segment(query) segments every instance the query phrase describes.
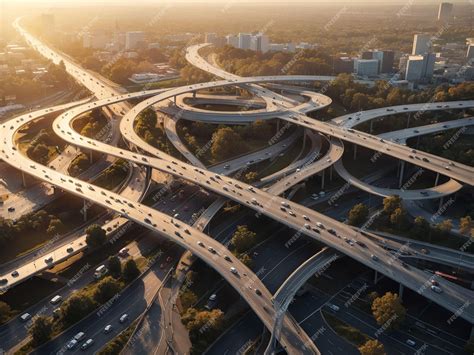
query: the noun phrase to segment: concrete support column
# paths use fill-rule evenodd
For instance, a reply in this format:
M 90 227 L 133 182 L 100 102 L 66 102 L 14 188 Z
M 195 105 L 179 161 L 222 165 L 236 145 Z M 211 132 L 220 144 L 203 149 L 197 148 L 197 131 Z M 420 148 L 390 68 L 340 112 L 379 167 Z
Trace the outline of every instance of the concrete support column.
M 398 295 L 400 299 L 401 301 L 403 297 L 403 295 L 404 288 L 403 284 L 400 283 L 399 286 L 399 295 Z
M 22 186 L 25 188 L 27 188 L 27 185 L 25 173 L 22 171 L 21 170 L 22 180 Z
M 176 95 L 173 97 L 174 104 L 176 105 L 177 98 Z
M 333 167 L 331 164 L 329 171 L 329 178 L 331 182 L 333 179 Z
M 420 136 L 417 136 L 416 149 L 418 149 L 420 141 Z
M 88 205 L 87 207 L 87 202 L 84 198 L 83 203 L 83 214 L 84 222 L 87 222 L 87 213 Z
M 405 161 L 402 161 L 401 164 L 400 174 L 399 181 L 399 188 L 401 188 L 403 182 L 404 172 L 405 165 Z
M 439 171 L 436 175 L 436 176 L 435 180 L 434 185 L 437 186 L 439 181 L 439 175 L 440 177 Z
M 193 98 L 196 98 L 196 91 L 193 91 Z
M 374 274 L 374 285 L 377 284 L 378 280 L 378 272 L 377 270 L 373 270 L 375 271 Z
M 303 135 L 303 146 L 304 148 L 306 143 L 307 137 L 306 131 Z
M 441 197 L 440 200 L 439 205 L 439 209 L 438 207 L 439 211 L 442 207 L 444 201 L 444 197 Z
M 369 129 L 370 134 L 372 134 L 373 128 L 373 124 L 374 120 L 370 120 L 370 131 Z
M 357 154 L 357 144 L 354 144 L 353 159 L 356 160 Z
M 410 112 L 408 115 L 407 123 L 407 127 L 405 128 L 409 128 L 410 121 L 411 115 L 411 114 Z
M 325 175 L 325 170 L 322 170 L 321 174 L 322 174 L 321 184 L 321 188 L 322 190 L 324 189 Z
M 93 161 L 93 151 L 92 148 L 89 152 L 89 158 L 91 165 Z

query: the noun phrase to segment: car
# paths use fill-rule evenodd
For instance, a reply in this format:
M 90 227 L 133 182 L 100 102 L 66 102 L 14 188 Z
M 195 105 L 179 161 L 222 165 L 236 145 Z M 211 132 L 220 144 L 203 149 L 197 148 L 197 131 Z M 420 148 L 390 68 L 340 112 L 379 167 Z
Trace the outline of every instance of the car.
M 423 248 L 419 251 L 421 251 L 421 253 L 425 254 L 429 254 L 429 250 L 424 248 Z
M 228 164 L 224 165 L 224 169 L 228 170 L 229 168 L 230 170 L 230 166 L 231 165 Z
M 428 161 L 430 160 L 425 157 L 424 157 L 421 159 L 425 162 L 430 162 Z
M 53 304 L 57 304 L 61 303 L 63 299 L 60 295 L 57 295 L 53 297 L 49 302 L 49 303 Z
M 235 267 L 231 267 L 230 269 L 231 273 L 235 274 L 233 275 L 238 275 L 238 272 L 236 268 Z
M 328 232 L 333 235 L 336 235 L 337 234 L 335 230 L 331 228 L 327 230 L 329 231 Z
M 444 168 L 449 171 L 452 169 L 448 166 L 445 166 Z
M 255 289 L 255 293 L 260 296 L 262 295 L 262 293 L 259 289 Z
M 76 340 L 79 341 L 83 339 L 85 337 L 85 333 L 84 332 L 80 332 L 78 333 L 74 336 L 75 341 Z
M 106 334 L 110 333 L 112 330 L 112 325 L 108 324 L 110 325 L 105 326 L 103 332 Z
M 416 342 L 414 340 L 408 339 L 407 338 L 406 343 L 411 346 L 415 346 L 416 344 Z
M 430 279 L 431 285 L 435 286 L 439 286 L 439 284 L 435 279 L 431 279 L 431 281 Z
M 197 244 L 202 247 L 205 247 L 204 243 L 203 243 L 200 241 L 198 241 Z
M 280 207 L 280 209 L 281 211 L 286 212 L 286 208 L 284 207 Z
M 336 312 L 339 311 L 340 308 L 336 305 L 332 304 L 328 304 L 328 307 L 332 310 Z
M 366 244 L 358 240 L 356 240 L 356 244 L 357 244 L 362 247 L 365 248 L 367 248 Z
M 21 321 L 24 322 L 29 321 L 27 320 L 31 319 L 31 314 L 27 313 L 25 313 L 21 315 L 20 318 Z
M 305 221 L 310 221 L 310 218 L 308 216 L 304 215 L 303 214 L 303 219 L 307 220 Z
M 11 275 L 13 277 L 18 277 L 19 276 L 19 272 L 16 270 L 12 272 Z
M 66 251 L 68 252 L 66 253 L 71 253 L 75 250 L 71 247 L 68 247 Z
M 124 257 L 128 255 L 129 249 L 130 248 L 125 247 L 121 249 L 118 254 L 119 256 Z
M 66 348 L 70 350 L 76 347 L 78 343 L 79 342 L 75 339 L 72 339 L 67 343 Z
M 309 230 L 311 229 L 311 226 L 307 223 L 306 224 L 305 222 L 304 227 Z
M 294 217 L 296 216 L 294 212 L 292 211 L 288 211 L 289 214 Z
M 441 288 L 440 287 L 435 285 L 431 285 L 431 290 L 437 293 L 441 293 L 443 292 Z
M 214 254 L 218 253 L 217 252 L 213 247 L 208 247 L 209 252 L 213 253 Z
M 119 322 L 122 323 L 126 322 L 128 319 L 128 314 L 124 313 L 119 319 Z
M 373 253 L 371 256 L 372 260 L 377 261 L 380 259 L 375 255 Z
M 290 207 L 288 203 L 284 201 L 282 201 L 281 204 L 283 207 L 289 208 Z
M 8 210 L 8 212 L 14 212 L 15 210 L 15 208 L 13 207 L 9 207 Z
M 94 342 L 95 341 L 91 338 L 90 338 L 82 344 L 81 349 L 84 350 L 85 350 L 91 346 Z
M 317 222 L 316 225 L 318 227 L 321 229 L 324 229 L 325 228 L 323 224 L 321 222 Z
M 224 255 L 224 259 L 227 261 L 231 262 L 232 261 L 230 257 L 228 255 Z

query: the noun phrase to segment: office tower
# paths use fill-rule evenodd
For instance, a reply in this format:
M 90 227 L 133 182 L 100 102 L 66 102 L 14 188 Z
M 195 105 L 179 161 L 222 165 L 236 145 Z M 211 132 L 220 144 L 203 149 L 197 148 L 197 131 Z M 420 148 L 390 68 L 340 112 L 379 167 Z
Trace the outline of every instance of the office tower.
M 131 32 L 126 32 L 125 41 L 125 49 L 128 50 L 138 49 L 140 46 L 144 44 L 145 40 L 145 36 L 144 32 L 138 31 L 129 31 Z
M 381 65 L 381 73 L 389 73 L 393 71 L 394 61 L 394 57 L 395 53 L 392 51 L 386 50 L 388 51 L 383 51 L 383 57 Z
M 241 49 L 250 49 L 251 47 L 251 42 L 252 36 L 251 34 L 239 33 L 238 37 L 239 39 L 239 43 L 238 47 Z
M 216 44 L 217 34 L 215 33 L 206 33 L 205 36 L 205 43 L 209 43 Z
M 431 36 L 426 34 L 416 34 L 414 37 L 413 47 L 412 51 L 412 55 L 421 55 L 430 52 L 431 46 Z
M 452 3 L 442 2 L 439 6 L 438 17 L 438 21 L 450 21 L 452 18 L 453 5 Z
M 267 52 L 269 49 L 269 41 L 268 36 L 267 36 L 263 34 L 259 34 L 255 36 L 254 35 L 253 40 L 255 44 L 255 50 L 263 53 Z
M 238 48 L 239 46 L 239 40 L 238 36 L 232 35 L 227 35 L 226 38 L 226 44 L 233 47 Z
M 422 55 L 409 56 L 407 64 L 406 71 L 405 79 L 409 81 L 414 81 L 414 82 L 431 79 L 433 75 L 435 60 L 435 54 L 430 53 L 426 53 Z
M 357 75 L 362 76 L 374 76 L 378 75 L 379 71 L 379 60 L 375 59 L 358 59 L 356 62 L 356 71 Z

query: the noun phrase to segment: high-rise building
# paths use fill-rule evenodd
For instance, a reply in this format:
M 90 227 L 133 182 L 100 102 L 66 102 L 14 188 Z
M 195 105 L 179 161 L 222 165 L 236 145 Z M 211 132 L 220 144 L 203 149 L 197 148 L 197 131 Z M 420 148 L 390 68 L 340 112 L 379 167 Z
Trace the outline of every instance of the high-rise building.
M 269 49 L 269 37 L 263 34 L 259 34 L 255 36 L 252 39 L 255 44 L 255 50 L 263 53 L 267 52 Z
M 381 73 L 389 73 L 393 71 L 394 61 L 394 57 L 395 53 L 393 51 L 385 50 L 383 52 L 383 57 L 381 65 Z
M 250 34 L 243 33 L 239 33 L 238 37 L 239 39 L 239 43 L 238 47 L 241 49 L 250 49 L 251 47 L 252 35 Z
M 145 36 L 144 32 L 138 31 L 129 31 L 131 32 L 126 32 L 125 41 L 125 49 L 128 50 L 138 49 L 139 48 L 145 44 Z
M 352 58 L 346 57 L 334 57 L 333 68 L 335 74 L 346 73 L 352 73 L 354 70 L 354 61 Z
M 436 56 L 432 53 L 426 53 L 422 55 L 409 56 L 406 69 L 405 79 L 412 82 L 425 81 L 431 79 L 433 75 L 434 67 Z
M 412 55 L 422 55 L 431 51 L 431 36 L 426 34 L 415 34 L 414 39 L 412 53 Z
M 239 37 L 234 35 L 227 35 L 226 38 L 226 44 L 233 47 L 238 48 L 239 46 Z
M 110 41 L 110 40 L 109 36 L 104 33 L 100 32 L 96 32 L 94 33 L 85 33 L 82 38 L 83 42 L 83 47 L 85 48 L 100 49 L 104 49 Z
M 438 17 L 438 21 L 450 21 L 452 18 L 453 5 L 452 3 L 442 2 L 439 6 Z
M 468 45 L 468 49 L 467 52 L 466 57 L 468 61 L 470 60 L 474 60 L 474 43 Z
M 373 55 L 372 51 L 364 51 L 360 56 L 361 59 L 365 59 L 367 60 L 374 59 L 373 56 Z
M 215 44 L 217 38 L 217 34 L 215 33 L 206 33 L 205 36 L 205 43 L 210 43 Z
M 375 59 L 358 59 L 355 64 L 356 66 L 356 71 L 357 75 L 362 76 L 374 76 L 378 75 L 379 71 L 379 60 Z

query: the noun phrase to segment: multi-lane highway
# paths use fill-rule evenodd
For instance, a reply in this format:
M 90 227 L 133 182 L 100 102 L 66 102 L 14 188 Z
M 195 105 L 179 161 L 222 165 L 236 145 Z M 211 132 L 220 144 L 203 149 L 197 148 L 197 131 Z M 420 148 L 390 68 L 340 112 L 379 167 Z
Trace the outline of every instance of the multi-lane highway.
M 218 72 L 228 80 L 191 85 L 167 90 L 146 91 L 124 95 L 102 91 L 104 96 L 95 102 L 74 107 L 59 116 L 53 124 L 54 132 L 70 144 L 104 153 L 185 179 L 264 214 L 333 248 L 388 276 L 414 290 L 422 290 L 426 297 L 454 312 L 464 305 L 466 299 L 472 298 L 472 292 L 445 281 L 439 281 L 444 293 L 435 293 L 425 286 L 429 283 L 429 275 L 415 268 L 408 268 L 401 263 L 386 263 L 387 252 L 366 236 L 339 222 L 305 207 L 225 176 L 181 162 L 151 146 L 138 137 L 133 128 L 136 117 L 146 108 L 175 97 L 203 89 L 233 86 L 249 85 L 268 102 L 269 96 L 276 109 L 268 116 L 277 117 L 333 137 L 332 151 L 334 159 L 328 156 L 324 163 L 300 179 L 289 180 L 290 186 L 333 164 L 342 156 L 342 145 L 337 146 L 337 139 L 352 142 L 438 172 L 468 184 L 473 184 L 473 169 L 457 163 L 399 145 L 350 128 L 319 122 L 306 116 L 304 112 L 320 109 L 330 104 L 330 99 L 319 94 L 311 96 L 309 102 L 301 104 L 253 84 L 271 82 L 329 80 L 333 78 L 308 76 L 279 76 L 242 78 Z M 14 120 L 5 124 L 1 133 L 2 159 L 16 168 L 76 195 L 120 213 L 123 217 L 132 220 L 169 238 L 192 252 L 218 271 L 244 298 L 269 329 L 273 329 L 276 311 L 271 302 L 272 296 L 254 274 L 242 264 L 222 245 L 198 230 L 175 220 L 169 216 L 119 195 L 65 175 L 47 167 L 40 166 L 18 152 L 15 147 L 14 134 L 27 122 Z M 124 115 L 120 125 L 121 134 L 128 142 L 153 156 L 127 151 L 96 140 L 80 136 L 72 127 L 73 120 L 84 112 L 109 105 Z M 280 341 L 287 350 L 317 352 L 309 337 L 285 315 Z M 69 64 L 66 58 L 52 51 L 23 30 L 16 21 L 17 28 L 37 50 L 50 55 L 58 62 L 63 59 L 69 72 L 84 76 L 84 83 L 105 89 L 103 85 L 76 66 Z M 222 115 L 222 122 L 243 123 L 242 115 Z M 474 318 L 474 308 L 470 305 L 464 308 L 462 317 L 472 322 Z M 132 98 L 146 98 L 130 110 L 121 104 Z M 474 101 L 448 103 L 450 108 L 473 107 Z M 213 122 L 212 114 L 205 112 L 196 119 Z M 216 69 L 207 63 L 201 66 L 217 76 Z M 260 295 L 247 287 L 249 283 L 258 288 Z M 188 58 L 198 55 L 188 51 Z

